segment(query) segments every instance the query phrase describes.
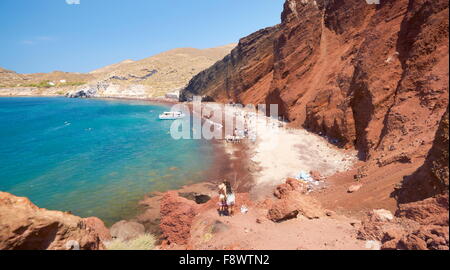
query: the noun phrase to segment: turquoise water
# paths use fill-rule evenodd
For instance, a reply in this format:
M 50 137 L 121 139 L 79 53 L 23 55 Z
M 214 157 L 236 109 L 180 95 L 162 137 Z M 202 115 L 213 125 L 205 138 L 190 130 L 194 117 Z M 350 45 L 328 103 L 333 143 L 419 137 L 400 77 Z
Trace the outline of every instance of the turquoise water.
M 99 217 L 109 224 L 122 219 L 133 217 L 138 212 L 137 203 L 146 194 L 152 191 L 163 191 L 176 188 L 188 183 L 202 181 L 213 155 L 212 145 L 199 140 L 173 140 L 168 133 L 172 121 L 157 120 L 159 114 L 169 108 L 163 106 L 131 101 L 89 100 L 58 98 L 0 98 L 0 190 L 27 197 L 40 207 L 71 212 L 82 217 L 95 216 Z

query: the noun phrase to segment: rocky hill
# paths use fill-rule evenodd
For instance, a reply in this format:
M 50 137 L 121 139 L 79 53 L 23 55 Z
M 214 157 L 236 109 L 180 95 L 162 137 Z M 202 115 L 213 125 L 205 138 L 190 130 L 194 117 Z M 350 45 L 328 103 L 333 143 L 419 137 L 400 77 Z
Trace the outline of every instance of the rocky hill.
M 248 213 L 233 217 L 217 218 L 218 196 L 201 205 L 171 192 L 164 194 L 160 205 L 160 227 L 164 241 L 161 248 L 226 249 L 280 248 L 301 249 L 351 249 L 378 242 L 382 249 L 449 249 L 448 186 L 448 75 L 448 0 L 381 0 L 379 5 L 368 4 L 366 0 L 286 0 L 281 24 L 261 30 L 242 39 L 236 47 L 221 60 L 194 76 L 181 92 L 180 101 L 188 101 L 196 94 L 209 101 L 236 102 L 247 104 L 278 104 L 280 112 L 293 128 L 302 127 L 321 135 L 340 147 L 358 149 L 360 160 L 353 169 L 326 177 L 326 188 L 309 194 L 308 187 L 291 180 L 276 187 L 271 198 L 263 201 L 250 200 L 247 193 L 238 193 L 236 209 L 246 206 Z M 91 72 L 95 79 L 71 92 L 74 97 L 106 96 L 145 97 L 161 95 L 182 86 L 182 82 L 202 69 L 192 70 L 196 59 L 213 64 L 213 60 L 205 56 L 206 52 L 193 49 L 178 49 L 136 62 L 129 60 Z M 7 226 L 0 227 L 0 249 L 41 248 L 64 248 L 67 240 L 76 237 L 85 248 L 103 248 L 98 240 L 100 234 L 91 231 L 84 220 L 64 213 L 48 213 L 23 199 L 0 193 L 0 220 L 8 220 Z M 34 231 L 43 239 L 55 239 L 59 241 L 34 241 Z M 0 70 L 6 76 L 17 76 L 9 71 Z M 30 219 L 21 217 L 30 217 L 40 222 L 27 223 Z
M 74 73 L 58 71 L 54 71 L 49 73 L 20 74 L 6 69 L 0 68 L 0 96 L 33 96 L 61 95 L 65 93 L 66 89 L 73 89 L 90 81 L 95 79 L 95 76 L 88 74 Z
M 196 94 L 209 101 L 236 102 L 246 104 L 278 104 L 280 114 L 295 128 L 302 127 L 321 135 L 339 147 L 358 149 L 360 161 L 355 169 L 344 174 L 338 174 L 327 180 L 333 187 L 317 197 L 324 206 L 333 209 L 342 209 L 354 213 L 362 213 L 368 209 L 388 208 L 396 212 L 395 220 L 382 225 L 369 218 L 362 231 L 377 231 L 377 236 L 364 234 L 363 239 L 382 241 L 383 248 L 416 249 L 448 249 L 448 171 L 449 31 L 449 0 L 381 0 L 379 4 L 369 4 L 364 0 L 286 0 L 281 24 L 255 33 L 240 40 L 238 46 L 221 61 L 194 77 L 180 95 L 181 101 L 188 101 Z M 421 222 L 419 217 L 428 217 L 427 222 Z M 403 215 L 402 208 L 407 208 L 408 215 Z M 399 222 L 404 225 L 393 226 L 391 222 Z M 405 226 L 410 222 L 415 222 L 416 226 Z M 394 226 L 399 234 L 392 233 Z M 351 187 L 357 187 L 357 193 Z
M 21 74 L 20 74 L 0 67 L 0 87 L 8 87 L 12 88 L 17 87 L 38 87 L 40 83 L 44 86 L 43 82 L 52 82 L 56 85 L 67 86 L 67 82 L 75 83 L 76 82 L 80 84 L 88 81 L 94 79 L 94 76 L 87 74 L 65 72 L 59 71 L 55 71 L 48 73 Z M 52 86 L 51 84 L 47 84 L 48 86 Z M 63 81 L 64 83 L 60 82 Z
M 413 174 L 404 179 L 401 187 L 398 191 L 397 195 L 400 202 L 408 202 L 421 200 L 448 191 L 449 187 L 449 119 L 448 108 L 441 121 L 432 147 L 423 165 Z
M 101 84 L 103 87 L 97 87 L 96 95 L 105 96 L 116 96 L 159 97 L 172 92 L 177 92 L 187 84 L 191 78 L 201 71 L 209 67 L 229 53 L 236 44 L 232 44 L 224 46 L 200 50 L 193 48 L 181 48 L 172 50 L 144 59 L 138 61 L 126 60 L 120 63 L 98 69 L 89 73 L 97 76 L 97 85 Z
M 37 207 L 26 198 L 15 196 L 5 192 L 0 192 L 0 250 L 40 250 L 44 249 L 57 250 L 83 249 L 90 250 L 104 249 L 103 241 L 103 237 L 108 237 L 109 231 L 105 226 L 102 221 L 96 218 L 91 218 L 83 219 L 70 214 L 57 211 L 51 211 Z
M 404 0 L 385 0 L 379 5 L 367 4 L 366 0 L 315 0 L 289 0 L 285 2 L 281 25 L 262 30 L 242 39 L 234 50 L 221 61 L 193 78 L 182 92 L 181 100 L 187 100 L 194 95 L 201 95 L 210 99 L 223 102 L 233 101 L 248 104 L 278 104 L 280 113 L 296 127 L 303 127 L 331 138 L 342 146 L 355 146 L 364 160 L 380 158 L 382 163 L 390 159 L 401 159 L 401 155 L 425 156 L 431 146 L 439 122 L 448 105 L 448 1 Z
M 137 61 L 127 60 L 98 69 L 86 74 L 55 71 L 50 73 L 20 74 L 4 69 L 0 69 L 0 95 L 7 96 L 23 95 L 27 96 L 36 95 L 63 95 L 70 93 L 75 96 L 85 93 L 89 95 L 100 97 L 120 97 L 143 98 L 163 96 L 168 93 L 178 91 L 188 83 L 191 78 L 199 72 L 209 67 L 229 53 L 236 44 L 230 44 L 224 46 L 206 49 L 181 48 L 168 51 Z

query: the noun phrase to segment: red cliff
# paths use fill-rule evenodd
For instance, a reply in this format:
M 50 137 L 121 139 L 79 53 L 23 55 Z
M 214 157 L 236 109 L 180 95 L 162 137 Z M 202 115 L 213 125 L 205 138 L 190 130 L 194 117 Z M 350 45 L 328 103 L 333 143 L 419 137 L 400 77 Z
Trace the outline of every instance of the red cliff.
M 237 47 L 225 58 L 193 78 L 182 92 L 181 99 L 186 101 L 193 95 L 202 95 L 208 100 L 223 102 L 233 101 L 248 104 L 278 104 L 280 113 L 295 126 L 300 126 L 337 140 L 341 146 L 355 146 L 360 152 L 362 158 L 367 160 L 377 158 L 394 159 L 401 154 L 424 158 L 431 146 L 438 123 L 448 104 L 448 0 L 382 0 L 380 5 L 370 5 L 364 0 L 288 0 L 285 4 L 280 25 L 262 30 L 242 39 Z
M 100 220 L 91 218 L 85 219 L 66 213 L 58 211 L 52 211 L 38 207 L 32 203 L 26 198 L 15 196 L 5 192 L 0 192 L 0 250 L 8 249 L 13 250 L 69 250 L 73 249 L 90 250 L 105 249 L 101 239 L 109 237 L 109 231 Z

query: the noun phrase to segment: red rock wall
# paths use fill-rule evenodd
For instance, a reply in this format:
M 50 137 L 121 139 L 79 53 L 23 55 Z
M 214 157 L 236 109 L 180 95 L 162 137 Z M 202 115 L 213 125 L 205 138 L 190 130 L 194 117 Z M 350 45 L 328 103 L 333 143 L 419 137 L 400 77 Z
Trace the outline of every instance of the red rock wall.
M 208 99 L 207 97 L 225 102 L 233 100 L 237 101 L 241 100 L 238 96 L 257 85 L 260 85 L 262 80 L 271 74 L 273 67 L 273 40 L 278 30 L 277 26 L 261 30 L 246 37 L 241 39 L 237 47 L 228 55 L 223 60 L 218 62 L 210 68 L 198 74 L 181 94 L 181 100 L 187 100 L 194 95 L 201 95 Z M 249 100 L 258 95 L 253 95 L 254 91 L 250 91 L 253 97 L 248 97 Z
M 405 178 L 400 188 L 394 193 L 400 203 L 405 203 L 418 201 L 442 193 L 448 193 L 449 189 L 449 119 L 448 108 L 440 123 L 432 148 L 429 153 L 425 162 L 415 173 Z
M 160 212 L 161 217 L 160 226 L 164 240 L 168 242 L 167 244 L 186 245 L 190 238 L 190 233 L 191 225 L 195 216 L 198 214 L 198 205 L 193 201 L 180 197 L 176 191 L 171 191 L 166 193 L 165 193 L 161 201 Z
M 321 133 L 338 140 L 341 146 L 354 146 L 360 150 L 362 159 L 390 159 L 401 154 L 414 157 L 424 158 L 429 150 L 440 119 L 448 103 L 448 0 L 381 0 L 381 5 L 368 5 L 365 0 L 289 0 L 285 2 L 281 25 L 262 30 L 243 39 L 228 57 L 193 78 L 182 94 L 182 101 L 193 95 L 202 95 L 217 101 L 228 102 L 279 104 L 279 112 L 297 126 L 302 126 L 317 133 Z
M 74 245 L 70 245 L 70 243 L 76 241 L 77 247 L 82 250 L 92 250 L 105 249 L 100 237 L 109 235 L 108 230 L 100 220 L 88 220 L 66 213 L 58 211 L 52 211 L 37 207 L 26 198 L 15 196 L 5 192 L 0 192 L 0 250 L 62 250 L 73 249 Z M 94 227 L 93 221 L 96 223 Z

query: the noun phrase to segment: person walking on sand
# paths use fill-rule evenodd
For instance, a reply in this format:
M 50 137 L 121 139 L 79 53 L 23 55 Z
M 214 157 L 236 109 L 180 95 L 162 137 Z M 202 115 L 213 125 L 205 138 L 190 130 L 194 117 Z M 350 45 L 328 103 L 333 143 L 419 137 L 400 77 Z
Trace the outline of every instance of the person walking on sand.
M 228 214 L 231 216 L 233 216 L 234 212 L 235 200 L 235 195 L 232 189 L 231 183 L 227 181 L 225 182 L 226 190 L 226 202 Z
M 224 214 L 227 209 L 227 198 L 225 181 L 218 186 L 219 190 L 219 209 L 218 211 L 220 216 Z

